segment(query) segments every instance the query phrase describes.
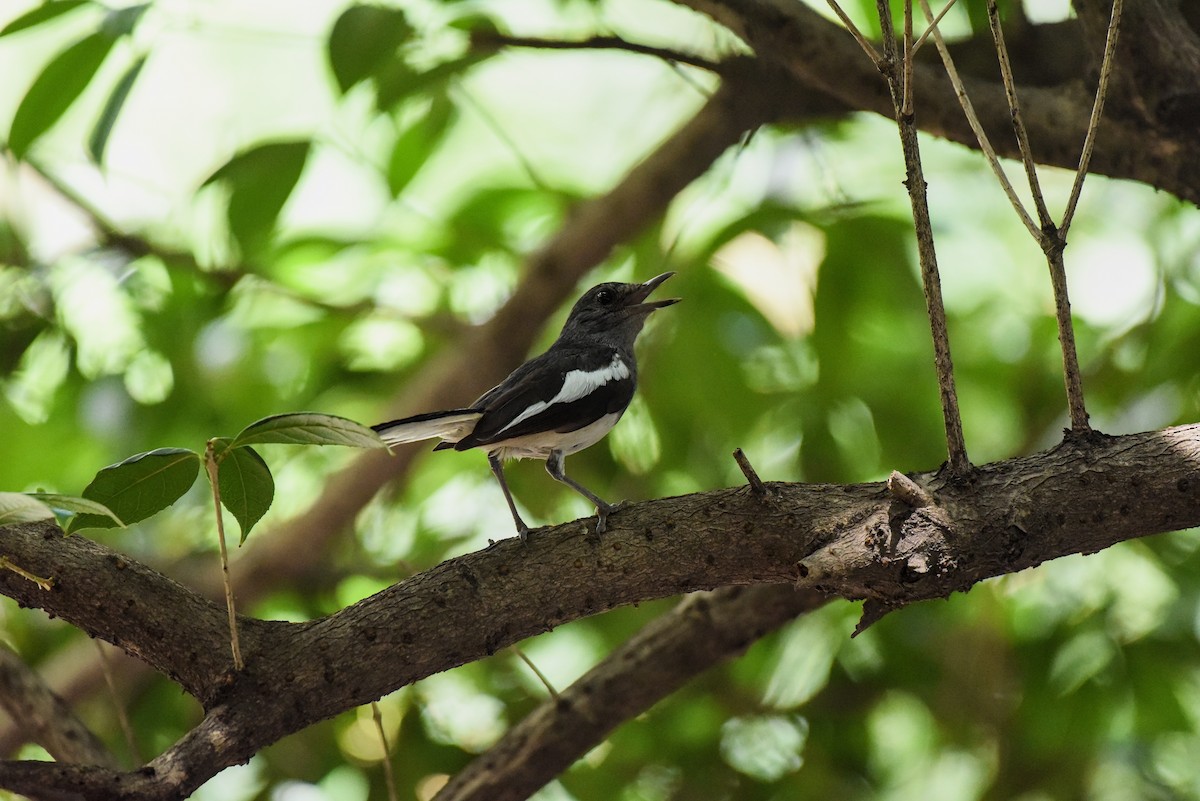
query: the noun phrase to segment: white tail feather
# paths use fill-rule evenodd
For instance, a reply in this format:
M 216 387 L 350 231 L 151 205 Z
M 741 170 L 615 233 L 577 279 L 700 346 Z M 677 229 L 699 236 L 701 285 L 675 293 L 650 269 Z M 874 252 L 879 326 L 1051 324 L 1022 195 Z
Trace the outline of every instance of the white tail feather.
M 440 438 L 445 441 L 456 442 L 472 432 L 482 413 L 475 411 L 463 411 L 432 418 L 426 415 L 391 422 L 374 427 L 384 442 L 390 445 L 402 444 L 435 438 Z

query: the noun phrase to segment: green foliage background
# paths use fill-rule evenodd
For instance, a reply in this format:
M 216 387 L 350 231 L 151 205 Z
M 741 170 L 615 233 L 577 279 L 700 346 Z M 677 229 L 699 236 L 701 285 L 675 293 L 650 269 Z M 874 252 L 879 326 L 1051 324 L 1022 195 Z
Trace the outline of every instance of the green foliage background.
M 577 201 L 602 192 L 700 106 L 715 84 L 712 76 L 626 53 L 472 51 L 467 32 L 499 29 L 569 38 L 610 32 L 716 58 L 734 48 L 729 36 L 674 6 L 649 0 L 528 4 L 414 2 L 387 8 L 331 2 L 160 2 L 124 8 L 61 0 L 6 5 L 0 17 L 0 131 L 7 131 L 7 168 L 0 182 L 0 490 L 79 493 L 100 467 L 157 447 L 192 447 L 269 414 L 310 409 L 375 423 L 398 390 L 500 304 L 520 277 L 523 259 L 563 223 Z M 1200 799 L 1200 540 L 1193 531 L 1125 545 L 979 586 L 968 595 L 904 610 L 850 641 L 857 608 L 840 602 L 792 624 L 623 727 L 539 796 L 544 799 Z M 680 271 L 669 288 L 686 302 L 659 315 L 643 338 L 640 400 L 608 440 L 571 460 L 573 474 L 608 498 L 646 498 L 739 483 L 730 450 L 742 446 L 766 479 L 847 482 L 938 466 L 946 454 L 894 129 L 872 117 L 760 130 L 673 201 L 667 216 L 620 250 L 586 283 Z M 1097 429 L 1116 434 L 1200 419 L 1200 261 L 1197 211 L 1142 187 L 1090 178 L 1067 256 L 1090 410 Z M 1046 268 L 975 153 L 928 139 L 925 154 L 968 445 L 977 463 L 1053 445 L 1066 420 Z M 509 529 L 508 514 L 479 453 L 423 459 L 403 490 L 364 509 L 317 581 L 278 589 L 250 612 L 284 620 L 318 617 Z M 512 652 L 406 687 L 381 702 L 402 797 L 424 798 L 547 694 Z M 209 783 L 199 799 L 383 798 L 379 748 L 369 710 L 357 710 L 293 736 Z M 84 532 L 186 580 L 216 570 L 213 512 L 197 489 L 180 504 L 131 529 Z M 570 624 L 521 646 L 557 686 L 567 684 L 671 603 L 664 600 Z M 254 537 L 303 510 L 352 453 L 264 445 L 277 496 Z M 149 680 L 124 698 L 142 756 L 158 753 L 198 719 L 199 708 L 165 680 Z M 0 604 L 5 642 L 44 668 L 82 639 L 69 625 Z M 590 511 L 527 463 L 510 471 L 515 493 L 535 522 L 561 521 Z M 130 762 L 110 697 L 94 696 L 80 712 Z M 986 22 L 972 1 L 946 18 L 959 34 Z M 1048 172 L 1052 207 L 1061 207 L 1068 178 Z M 1059 4 L 1029 0 L 1028 13 L 1062 14 Z M 850 5 L 865 22 L 874 3 Z

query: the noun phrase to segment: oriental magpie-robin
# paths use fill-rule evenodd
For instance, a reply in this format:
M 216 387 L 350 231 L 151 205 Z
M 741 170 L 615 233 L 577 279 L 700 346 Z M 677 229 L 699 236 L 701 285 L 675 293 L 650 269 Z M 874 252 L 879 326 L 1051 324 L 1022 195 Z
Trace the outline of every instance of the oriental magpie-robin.
M 564 458 L 597 442 L 616 424 L 632 400 L 636 384 L 634 342 L 650 312 L 677 302 L 678 298 L 646 301 L 651 292 L 675 273 L 668 272 L 640 284 L 609 282 L 590 288 L 574 305 L 560 334 L 547 351 L 525 363 L 466 408 L 427 413 L 373 426 L 385 443 L 390 445 L 440 437 L 435 450 L 485 448 L 492 470 L 504 494 L 521 540 L 526 540 L 529 529 L 518 512 L 503 472 L 503 459 L 544 458 L 548 473 L 592 502 L 597 507 L 597 533 L 604 533 L 608 515 L 616 508 L 565 474 Z

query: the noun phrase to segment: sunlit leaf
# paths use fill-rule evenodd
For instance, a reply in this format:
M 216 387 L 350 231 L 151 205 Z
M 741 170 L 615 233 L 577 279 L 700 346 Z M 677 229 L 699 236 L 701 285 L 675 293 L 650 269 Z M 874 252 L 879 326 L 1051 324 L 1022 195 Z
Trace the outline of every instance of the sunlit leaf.
M 381 448 L 385 446 L 374 431 L 352 420 L 327 414 L 303 412 L 283 414 L 264 418 L 245 428 L 234 440 L 231 447 L 239 447 L 251 444 L 267 443 L 313 445 L 337 445 L 367 448 Z
M 85 498 L 54 493 L 29 493 L 30 497 L 35 498 L 53 509 L 78 514 L 88 514 L 108 517 L 118 526 L 125 526 L 124 522 L 118 517 L 104 504 Z
M 446 132 L 456 117 L 455 107 L 444 95 L 434 98 L 426 115 L 414 123 L 398 137 L 394 145 L 389 162 L 387 176 L 388 185 L 393 197 L 398 196 L 428 161 L 433 151 L 443 139 Z
M 138 75 L 145 64 L 146 58 L 142 57 L 131 65 L 114 87 L 89 138 L 89 154 L 94 162 L 98 164 L 102 162 L 105 148 L 117 119 Z
M 354 5 L 345 10 L 335 23 L 329 38 L 329 59 L 336 80 L 343 93 L 359 82 L 369 77 L 394 54 L 398 46 L 413 36 L 413 30 L 401 9 L 369 5 Z
M 31 522 L 53 518 L 54 514 L 51 508 L 40 500 L 23 493 L 0 492 L 0 526 Z
M 311 148 L 311 141 L 305 139 L 260 144 L 236 155 L 204 181 L 205 186 L 218 182 L 226 182 L 230 188 L 228 219 L 231 233 L 245 251 L 253 252 L 261 249 L 269 239 L 281 210 L 299 180 Z
M 243 543 L 253 527 L 270 508 L 274 494 L 274 484 L 272 475 L 266 463 L 257 452 L 248 447 L 225 448 L 219 457 L 218 480 L 221 502 L 237 520 L 241 529 L 241 540 Z
M 15 113 L 10 131 L 8 145 L 15 157 L 23 158 L 30 146 L 54 124 L 87 87 L 114 44 L 114 38 L 104 33 L 93 33 L 65 50 L 48 63 L 26 93 Z
M 74 9 L 91 4 L 89 0 L 54 0 L 42 4 L 21 15 L 10 22 L 0 30 L 0 38 L 41 24 L 56 18 Z
M 181 497 L 194 483 L 200 464 L 200 455 L 187 449 L 163 448 L 133 456 L 117 464 L 102 469 L 84 491 L 84 497 L 103 504 L 128 525 L 144 519 L 169 506 Z M 116 525 L 110 518 L 85 513 L 74 519 L 69 526 L 72 531 L 87 527 L 110 528 Z

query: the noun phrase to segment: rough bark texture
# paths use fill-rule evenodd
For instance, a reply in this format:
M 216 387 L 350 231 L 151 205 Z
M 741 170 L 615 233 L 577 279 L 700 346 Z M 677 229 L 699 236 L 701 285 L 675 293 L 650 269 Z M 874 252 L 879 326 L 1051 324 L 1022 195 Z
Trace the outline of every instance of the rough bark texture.
M 139 772 L 127 774 L 58 764 L 0 763 L 0 786 L 44 798 L 86 787 L 86 798 L 182 798 L 222 768 L 241 762 L 280 737 L 430 675 L 487 655 L 533 634 L 623 604 L 733 584 L 790 583 L 833 596 L 869 600 L 868 615 L 968 588 L 984 578 L 1017 571 L 1066 554 L 1095 552 L 1121 540 L 1200 524 L 1200 424 L 1151 433 L 1065 443 L 1048 452 L 980 467 L 963 480 L 922 474 L 912 477 L 932 502 L 914 509 L 912 489 L 889 491 L 887 484 L 817 485 L 768 483 L 767 498 L 741 487 L 638 503 L 613 515 L 608 533 L 598 540 L 582 520 L 538 530 L 525 547 L 513 538 L 432 568 L 326 618 L 303 624 L 243 620 L 244 672 L 229 671 L 219 606 L 81 536 L 64 537 L 50 524 L 28 524 L 4 530 L 6 555 L 28 571 L 56 579 L 51 593 L 13 573 L 0 574 L 0 592 L 119 644 L 180 681 L 207 708 L 203 723 Z M 162 627 L 163 619 L 196 621 L 183 638 Z

